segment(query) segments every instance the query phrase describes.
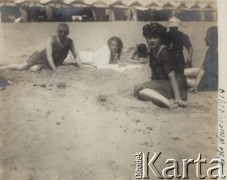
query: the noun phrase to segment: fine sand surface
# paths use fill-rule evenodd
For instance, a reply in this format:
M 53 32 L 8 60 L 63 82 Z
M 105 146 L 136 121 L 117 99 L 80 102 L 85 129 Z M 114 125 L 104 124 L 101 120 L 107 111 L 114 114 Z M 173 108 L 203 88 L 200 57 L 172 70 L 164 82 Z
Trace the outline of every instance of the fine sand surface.
M 13 80 L 16 84 L 6 87 L 5 91 L 0 91 L 0 179 L 5 180 L 129 180 L 135 179 L 135 152 L 150 152 L 150 159 L 154 152 L 163 152 L 157 162 L 157 167 L 161 170 L 167 166 L 165 162 L 167 158 L 173 158 L 179 161 L 181 176 L 182 174 L 182 159 L 197 159 L 200 152 L 208 161 L 212 158 L 217 158 L 217 141 L 216 137 L 217 129 L 217 92 L 206 92 L 189 95 L 187 108 L 181 108 L 170 110 L 158 107 L 149 102 L 140 101 L 134 98 L 132 93 L 134 86 L 148 80 L 150 76 L 150 70 L 147 64 L 143 64 L 141 69 L 135 69 L 122 72 L 105 69 L 99 70 L 91 68 L 80 69 L 72 65 L 59 67 L 54 73 L 47 69 L 37 73 L 29 72 L 1 71 L 0 74 L 6 78 Z M 44 48 L 47 37 L 56 32 L 57 23 L 24 23 L 19 24 L 0 24 L 0 64 L 22 63 L 33 51 Z M 95 22 L 93 23 L 69 23 L 70 29 L 70 37 L 74 40 L 77 50 L 89 49 L 96 50 L 104 45 L 109 37 L 114 35 L 122 38 L 125 47 L 129 47 L 139 42 L 145 42 L 140 30 L 146 22 Z M 214 22 L 206 23 L 191 22 L 187 24 L 187 28 L 180 28 L 190 36 L 194 49 L 193 66 L 200 66 L 206 51 L 204 39 L 207 28 L 215 24 Z M 189 165 L 189 179 L 196 179 L 195 165 Z M 202 164 L 202 171 L 205 175 L 208 166 Z M 159 179 L 154 176 L 150 171 L 150 179 Z

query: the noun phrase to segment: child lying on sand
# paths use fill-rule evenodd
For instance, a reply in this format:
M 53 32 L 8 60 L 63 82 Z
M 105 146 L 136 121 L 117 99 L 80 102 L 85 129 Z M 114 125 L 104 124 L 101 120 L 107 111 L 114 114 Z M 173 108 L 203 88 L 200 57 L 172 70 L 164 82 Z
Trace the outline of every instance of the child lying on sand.
M 126 53 L 129 52 L 128 58 L 126 60 L 127 62 L 136 63 L 148 63 L 149 61 L 149 51 L 150 53 L 149 47 L 148 47 L 143 43 L 139 43 L 141 44 L 137 44 L 133 47 L 127 49 Z

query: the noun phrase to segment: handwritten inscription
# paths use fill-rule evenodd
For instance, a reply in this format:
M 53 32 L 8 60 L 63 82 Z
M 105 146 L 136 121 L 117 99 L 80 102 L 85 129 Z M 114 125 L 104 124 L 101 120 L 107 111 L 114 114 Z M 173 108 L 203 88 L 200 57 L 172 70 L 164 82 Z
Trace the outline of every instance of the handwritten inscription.
M 219 89 L 218 102 L 219 102 L 218 111 L 219 116 L 218 117 L 218 133 L 217 138 L 219 143 L 219 147 L 217 151 L 218 153 L 218 157 L 221 161 L 224 165 L 225 163 L 225 149 L 224 145 L 226 144 L 225 139 L 226 135 L 225 134 L 225 128 L 224 121 L 226 117 L 225 118 L 226 98 L 226 91 L 223 89 Z

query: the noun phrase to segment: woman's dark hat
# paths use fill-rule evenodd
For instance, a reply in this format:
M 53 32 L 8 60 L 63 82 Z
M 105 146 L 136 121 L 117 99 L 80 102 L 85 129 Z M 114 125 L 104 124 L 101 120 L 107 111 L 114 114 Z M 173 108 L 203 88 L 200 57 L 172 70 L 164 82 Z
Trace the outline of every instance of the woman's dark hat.
M 163 36 L 167 30 L 168 29 L 164 26 L 158 23 L 152 23 L 145 25 L 143 28 L 143 33 L 144 37 L 148 36 L 152 36 L 150 35 L 154 34 L 158 35 Z

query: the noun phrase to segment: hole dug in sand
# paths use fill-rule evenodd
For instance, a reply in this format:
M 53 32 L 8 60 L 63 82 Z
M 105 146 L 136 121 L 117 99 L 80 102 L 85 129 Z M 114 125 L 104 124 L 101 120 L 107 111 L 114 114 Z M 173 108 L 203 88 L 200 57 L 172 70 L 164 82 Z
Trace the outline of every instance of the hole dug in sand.
M 103 95 L 99 95 L 97 98 L 97 102 L 102 102 L 100 103 L 105 102 L 106 102 L 108 97 L 108 96 Z
M 57 86 L 57 88 L 62 89 L 66 89 L 66 83 L 62 82 L 63 83 L 59 83 Z

